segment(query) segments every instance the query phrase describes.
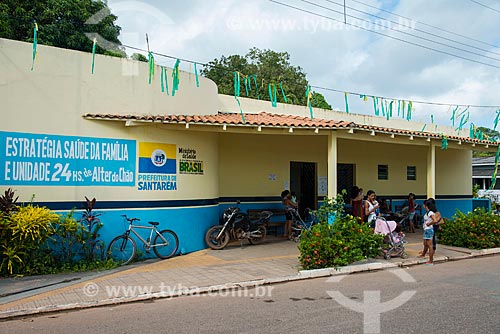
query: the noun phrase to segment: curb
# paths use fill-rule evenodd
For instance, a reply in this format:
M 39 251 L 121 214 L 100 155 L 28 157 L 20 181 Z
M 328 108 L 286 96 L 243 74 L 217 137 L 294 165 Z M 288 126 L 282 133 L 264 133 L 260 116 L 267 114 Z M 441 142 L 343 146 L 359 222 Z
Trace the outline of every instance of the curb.
M 295 275 L 284 276 L 216 285 L 203 287 L 189 288 L 175 291 L 159 292 L 129 297 L 114 298 L 91 302 L 75 304 L 59 305 L 50 305 L 27 310 L 15 310 L 0 312 L 0 321 L 4 321 L 25 316 L 29 316 L 62 311 L 86 309 L 87 308 L 117 305 L 126 303 L 165 298 L 171 298 L 185 296 L 200 296 L 227 291 L 238 290 L 244 288 L 253 288 L 261 286 L 310 279 L 333 276 L 346 275 L 357 273 L 390 269 L 424 264 L 427 260 L 425 259 L 411 259 L 395 262 L 377 262 L 333 268 L 328 268 L 308 270 L 301 270 Z M 446 262 L 462 260 L 485 256 L 500 254 L 500 248 L 478 250 L 467 254 L 450 257 L 440 256 L 435 258 L 433 262 Z

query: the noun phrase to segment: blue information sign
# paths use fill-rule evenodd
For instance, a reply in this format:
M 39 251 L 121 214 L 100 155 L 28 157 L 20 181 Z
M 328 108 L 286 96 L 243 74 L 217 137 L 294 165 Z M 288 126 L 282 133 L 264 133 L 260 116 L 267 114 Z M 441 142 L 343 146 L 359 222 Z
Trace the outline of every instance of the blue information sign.
M 136 176 L 136 141 L 132 140 L 39 134 L 8 132 L 0 132 L 0 185 L 70 186 L 135 186 Z

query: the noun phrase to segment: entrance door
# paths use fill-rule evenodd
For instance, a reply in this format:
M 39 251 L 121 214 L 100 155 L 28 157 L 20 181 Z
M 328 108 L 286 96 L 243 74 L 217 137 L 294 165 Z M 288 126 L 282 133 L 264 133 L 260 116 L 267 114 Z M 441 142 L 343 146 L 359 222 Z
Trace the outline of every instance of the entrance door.
M 340 194 L 344 188 L 347 193 L 344 197 L 345 203 L 349 203 L 351 189 L 354 185 L 354 170 L 355 164 L 337 164 L 337 193 Z
M 316 163 L 302 162 L 290 162 L 290 190 L 295 192 L 299 200 L 299 212 L 303 218 L 305 208 L 316 209 L 317 197 L 316 188 L 317 190 Z

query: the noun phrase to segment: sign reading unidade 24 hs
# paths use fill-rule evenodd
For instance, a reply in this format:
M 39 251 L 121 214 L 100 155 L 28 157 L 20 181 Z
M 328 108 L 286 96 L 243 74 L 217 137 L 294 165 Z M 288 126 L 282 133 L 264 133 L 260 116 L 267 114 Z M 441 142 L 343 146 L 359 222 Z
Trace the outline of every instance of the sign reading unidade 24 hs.
M 115 139 L 23 133 L 0 131 L 0 184 L 4 185 L 89 186 L 135 186 L 136 154 L 136 141 L 132 140 Z

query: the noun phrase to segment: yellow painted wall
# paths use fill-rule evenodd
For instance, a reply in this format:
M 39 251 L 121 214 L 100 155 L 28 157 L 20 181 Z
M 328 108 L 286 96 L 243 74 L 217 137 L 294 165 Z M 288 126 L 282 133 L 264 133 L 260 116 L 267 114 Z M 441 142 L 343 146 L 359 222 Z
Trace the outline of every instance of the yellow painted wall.
M 283 191 L 285 182 L 289 182 L 290 176 L 290 161 L 307 162 L 317 162 L 317 175 L 326 177 L 327 142 L 325 136 L 277 135 L 256 134 L 239 134 L 221 133 L 219 137 L 219 188 L 221 197 L 246 196 L 278 196 Z M 269 174 L 276 174 L 276 180 L 272 181 L 268 179 Z
M 212 81 L 200 77 L 200 88 L 195 87 L 194 74 L 180 71 L 180 88 L 175 97 L 161 93 L 158 71 L 153 84 L 148 85 L 147 63 L 96 55 L 95 75 L 91 74 L 91 54 L 39 45 L 38 56 L 34 69 L 30 72 L 32 47 L 30 43 L 0 39 L 0 131 L 120 139 L 176 144 L 177 146 L 197 149 L 197 159 L 204 161 L 205 175 L 177 175 L 177 191 L 138 191 L 137 187 L 119 186 L 13 186 L 22 201 L 27 201 L 35 194 L 35 201 L 81 201 L 86 197 L 96 197 L 98 201 L 132 200 L 206 199 L 218 197 L 218 161 L 217 134 L 203 132 L 166 130 L 160 125 L 131 126 L 126 128 L 124 121 L 104 121 L 86 120 L 81 116 L 86 113 L 128 114 L 215 114 L 218 105 L 217 88 Z M 0 189 L 10 187 L 2 184 L 3 176 L 0 180 Z M 4 152 L 0 156 L 0 163 L 4 163 Z
M 472 152 L 470 151 L 452 149 L 442 150 L 438 147 L 436 147 L 436 195 L 468 195 L 472 196 Z
M 355 184 L 363 189 L 365 193 L 371 189 L 381 195 L 405 195 L 411 192 L 418 194 L 426 194 L 426 157 L 427 148 L 424 146 L 415 146 L 399 144 L 381 143 L 365 141 L 358 141 L 343 139 L 338 139 L 338 163 L 344 163 L 355 164 Z M 388 165 L 388 180 L 378 180 L 378 164 L 384 165 Z M 417 176 L 417 181 L 409 181 L 406 176 L 407 166 L 416 166 Z

